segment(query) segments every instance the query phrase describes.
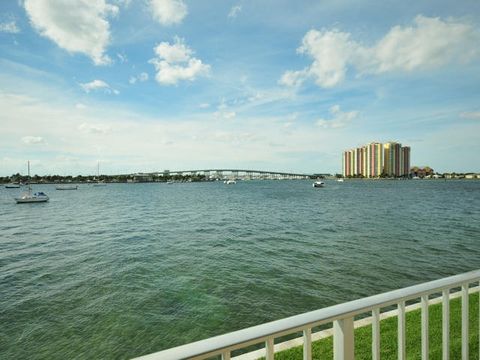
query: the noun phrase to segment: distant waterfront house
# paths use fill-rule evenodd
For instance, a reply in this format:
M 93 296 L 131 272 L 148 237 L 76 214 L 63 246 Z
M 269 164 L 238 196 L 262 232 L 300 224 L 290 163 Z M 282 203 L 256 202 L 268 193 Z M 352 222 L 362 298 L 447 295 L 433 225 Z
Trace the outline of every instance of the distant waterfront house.
M 429 178 L 433 176 L 434 174 L 434 170 L 428 166 L 422 168 L 415 166 L 410 169 L 410 173 L 412 177 L 416 177 L 423 178 L 427 177 Z

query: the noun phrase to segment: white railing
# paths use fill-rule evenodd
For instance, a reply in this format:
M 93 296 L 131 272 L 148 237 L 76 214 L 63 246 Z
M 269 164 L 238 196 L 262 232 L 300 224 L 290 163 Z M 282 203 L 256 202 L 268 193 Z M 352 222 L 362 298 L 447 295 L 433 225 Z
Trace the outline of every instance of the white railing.
M 398 360 L 406 359 L 406 349 L 405 303 L 410 300 L 421 299 L 421 328 L 422 360 L 429 359 L 429 327 L 428 316 L 430 296 L 441 293 L 442 299 L 442 346 L 443 360 L 449 360 L 450 344 L 450 291 L 454 288 L 461 288 L 461 344 L 462 360 L 467 360 L 469 356 L 469 288 L 474 285 L 480 285 L 480 269 L 470 272 L 372 296 L 275 321 L 180 346 L 137 358 L 143 360 L 205 359 L 215 356 L 221 356 L 223 360 L 230 360 L 232 351 L 244 348 L 254 344 L 265 343 L 266 360 L 274 360 L 274 340 L 283 336 L 303 331 L 303 360 L 312 360 L 312 328 L 333 322 L 333 347 L 335 360 L 354 360 L 354 316 L 372 312 L 372 360 L 380 360 L 380 309 L 394 305 L 397 305 L 398 327 Z

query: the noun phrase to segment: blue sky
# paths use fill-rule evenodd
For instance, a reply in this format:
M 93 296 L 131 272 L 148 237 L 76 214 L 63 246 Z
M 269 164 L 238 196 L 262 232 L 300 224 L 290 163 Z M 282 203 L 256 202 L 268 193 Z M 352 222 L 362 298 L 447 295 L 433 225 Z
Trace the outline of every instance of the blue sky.
M 26 162 L 31 159 L 34 174 L 92 174 L 99 160 L 104 173 L 231 167 L 306 172 L 341 172 L 341 151 L 373 141 L 397 141 L 412 147 L 412 165 L 428 165 L 439 171 L 480 171 L 480 1 L 336 1 L 115 0 L 21 0 L 0 2 L 0 176 L 24 171 Z

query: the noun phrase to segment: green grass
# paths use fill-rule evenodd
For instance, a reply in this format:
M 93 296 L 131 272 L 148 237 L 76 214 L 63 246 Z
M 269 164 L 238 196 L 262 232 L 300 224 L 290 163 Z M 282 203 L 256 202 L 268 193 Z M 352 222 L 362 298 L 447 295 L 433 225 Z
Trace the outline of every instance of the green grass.
M 406 314 L 406 347 L 407 359 L 421 359 L 421 312 L 419 308 Z M 429 306 L 429 359 L 442 359 L 442 308 L 441 303 Z M 392 317 L 381 321 L 381 360 L 397 360 L 397 317 Z M 450 359 L 461 359 L 461 299 L 457 298 L 450 301 Z M 470 359 L 479 359 L 479 305 L 478 292 L 469 296 L 469 327 Z M 372 359 L 371 350 L 372 336 L 371 325 L 355 329 L 355 359 Z M 312 351 L 313 359 L 333 359 L 333 337 L 329 337 L 312 343 Z M 299 346 L 275 354 L 275 360 L 303 360 L 303 348 Z

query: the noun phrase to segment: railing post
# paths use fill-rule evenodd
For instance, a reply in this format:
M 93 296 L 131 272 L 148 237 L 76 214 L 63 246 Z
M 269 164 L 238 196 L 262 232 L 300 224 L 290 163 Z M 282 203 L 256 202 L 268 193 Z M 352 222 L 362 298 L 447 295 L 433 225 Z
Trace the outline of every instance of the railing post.
M 462 310 L 461 308 L 462 316 L 462 328 L 461 332 L 462 340 L 462 360 L 469 360 L 469 300 L 468 287 L 468 283 L 462 285 Z
M 405 327 L 405 302 L 403 301 L 398 304 L 398 356 L 398 360 L 405 360 L 406 358 L 406 341 L 405 334 L 406 336 Z
M 308 328 L 303 331 L 303 338 L 304 342 L 303 349 L 303 360 L 312 360 L 312 351 L 311 332 L 311 328 Z
M 273 337 L 269 338 L 268 338 L 265 343 L 266 345 L 266 360 L 274 360 L 274 341 Z
M 429 360 L 429 312 L 428 295 L 421 296 L 421 340 L 422 356 L 422 360 Z
M 450 290 L 448 289 L 443 290 L 442 307 L 442 360 L 449 360 L 450 346 L 449 342 L 450 336 L 450 303 L 449 296 Z
M 230 351 L 226 351 L 222 353 L 222 360 L 229 360 L 231 359 L 230 355 Z
M 337 320 L 333 321 L 334 337 L 334 360 L 354 360 L 354 324 L 353 317 L 349 318 Z
M 372 360 L 380 360 L 380 308 L 375 308 L 372 312 Z

